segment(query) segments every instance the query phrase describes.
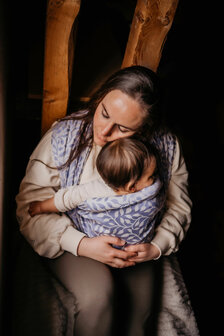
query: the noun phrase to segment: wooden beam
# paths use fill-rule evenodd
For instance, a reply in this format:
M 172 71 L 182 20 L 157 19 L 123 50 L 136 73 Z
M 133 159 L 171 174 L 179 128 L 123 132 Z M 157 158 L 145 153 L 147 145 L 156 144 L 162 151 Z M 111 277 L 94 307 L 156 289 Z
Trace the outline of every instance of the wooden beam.
M 161 57 L 164 44 L 168 33 L 171 27 L 175 14 L 178 3 L 178 0 L 138 0 L 136 6 L 131 27 L 130 32 L 122 65 L 122 67 L 125 67 L 133 65 L 143 65 L 157 72 L 157 70 Z
M 41 131 L 43 135 L 48 129 L 54 121 L 66 115 L 72 70 L 74 48 L 73 46 L 74 42 L 73 31 L 74 23 L 79 11 L 81 0 L 49 0 L 47 6 L 46 28 L 45 39 L 44 73 L 43 88 L 42 122 Z

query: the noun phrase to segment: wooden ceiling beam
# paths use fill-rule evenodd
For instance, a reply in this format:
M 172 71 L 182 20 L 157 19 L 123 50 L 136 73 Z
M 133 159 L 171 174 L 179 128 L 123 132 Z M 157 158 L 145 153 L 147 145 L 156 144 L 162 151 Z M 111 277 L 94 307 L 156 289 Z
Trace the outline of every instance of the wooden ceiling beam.
M 49 0 L 47 6 L 45 42 L 44 70 L 43 91 L 42 114 L 41 130 L 42 135 L 48 130 L 54 121 L 65 116 L 67 112 L 67 108 L 69 93 L 72 72 L 72 68 L 74 52 L 74 38 L 72 33 L 75 20 L 79 12 L 81 0 Z
M 125 67 L 135 65 L 142 65 L 147 67 L 156 72 L 160 61 L 164 44 L 168 33 L 172 25 L 178 3 L 178 0 L 138 0 L 136 6 L 133 18 L 122 66 Z

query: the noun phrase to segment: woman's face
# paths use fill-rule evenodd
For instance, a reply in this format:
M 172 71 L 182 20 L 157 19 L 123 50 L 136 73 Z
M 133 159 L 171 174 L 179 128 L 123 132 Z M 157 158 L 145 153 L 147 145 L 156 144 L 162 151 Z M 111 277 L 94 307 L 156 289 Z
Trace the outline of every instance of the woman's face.
M 119 90 L 113 90 L 107 94 L 98 106 L 95 112 L 93 120 L 93 128 L 94 142 L 100 146 L 104 146 L 108 142 L 110 142 L 120 138 L 128 137 L 134 134 L 141 125 L 143 118 L 143 113 L 138 102 L 133 99 Z

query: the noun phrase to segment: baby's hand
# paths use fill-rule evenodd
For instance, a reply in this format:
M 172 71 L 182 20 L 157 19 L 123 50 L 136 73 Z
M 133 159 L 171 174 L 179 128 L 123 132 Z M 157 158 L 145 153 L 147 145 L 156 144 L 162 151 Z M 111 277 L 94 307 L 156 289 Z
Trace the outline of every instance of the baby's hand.
M 34 215 L 40 214 L 42 213 L 41 208 L 41 202 L 39 201 L 35 201 L 30 203 L 28 212 L 31 217 L 36 216 Z

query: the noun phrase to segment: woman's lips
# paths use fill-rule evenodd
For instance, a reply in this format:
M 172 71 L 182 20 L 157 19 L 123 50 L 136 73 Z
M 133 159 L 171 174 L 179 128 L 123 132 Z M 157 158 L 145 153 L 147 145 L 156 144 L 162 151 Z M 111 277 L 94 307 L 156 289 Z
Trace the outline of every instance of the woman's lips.
M 105 142 L 103 143 L 107 142 L 105 137 L 104 139 L 102 136 L 98 135 L 98 139 L 102 142 Z

